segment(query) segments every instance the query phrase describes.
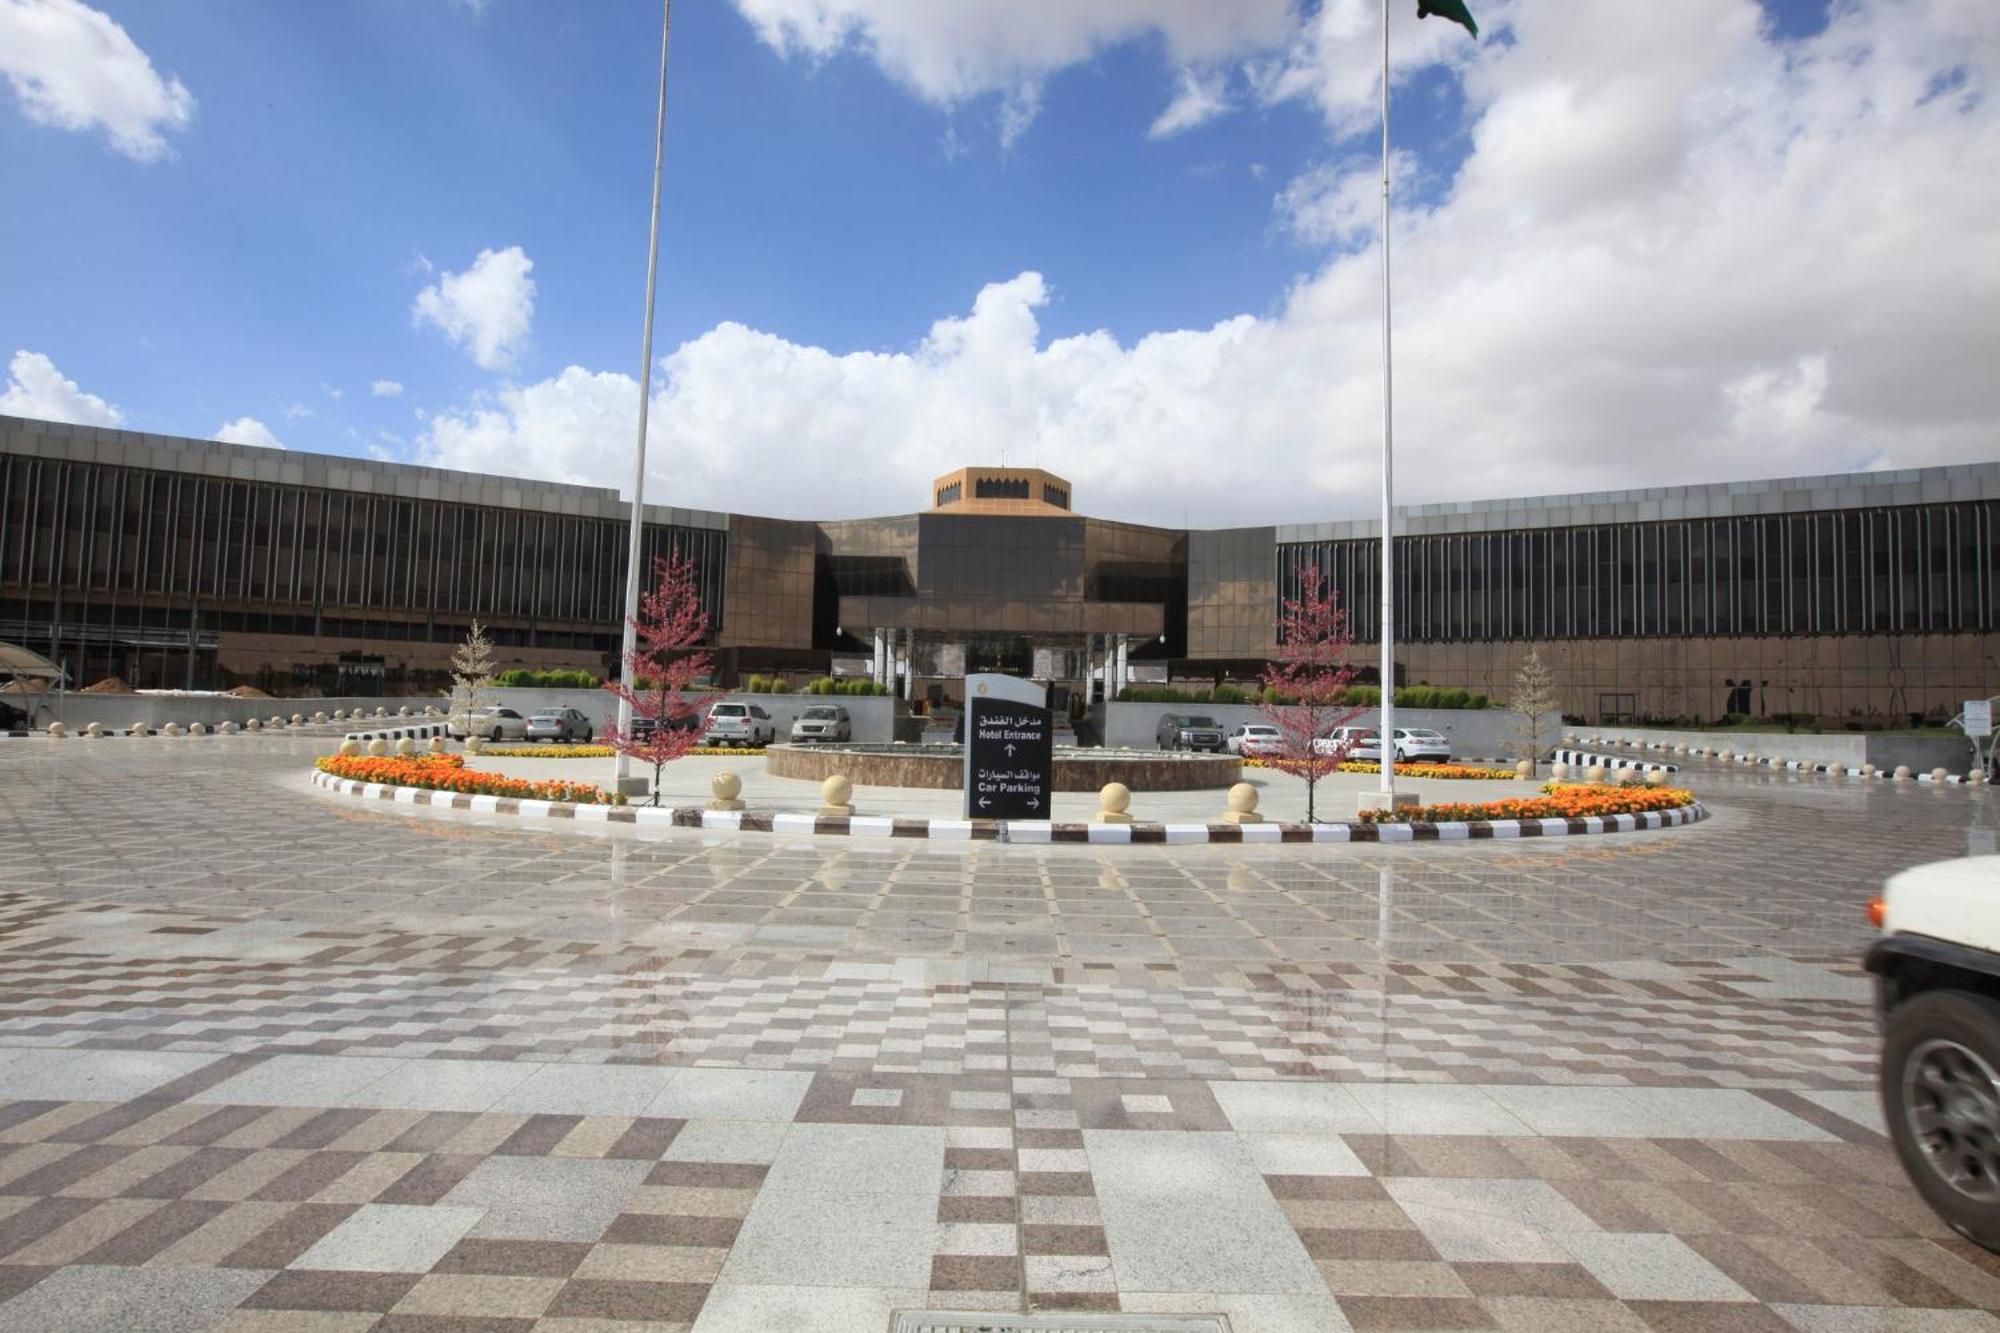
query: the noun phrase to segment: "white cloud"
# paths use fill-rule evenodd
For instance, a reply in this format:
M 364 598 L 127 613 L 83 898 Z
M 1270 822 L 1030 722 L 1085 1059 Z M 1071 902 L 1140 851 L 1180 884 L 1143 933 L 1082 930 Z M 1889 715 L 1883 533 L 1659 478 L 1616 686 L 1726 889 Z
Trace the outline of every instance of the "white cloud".
M 929 0 L 733 0 L 762 41 L 782 54 L 820 61 L 850 50 L 871 59 L 891 78 L 933 106 L 946 109 L 998 94 L 1002 143 L 1011 143 L 1035 117 L 1044 78 L 1126 41 L 1157 36 L 1177 66 L 1209 65 L 1281 44 L 1293 27 L 1292 0 L 954 0 L 949 5 Z
M 263 422 L 251 417 L 245 416 L 218 426 L 213 437 L 218 441 L 244 445 L 276 449 L 282 449 L 286 447 Z
M 82 391 L 77 383 L 64 377 L 47 355 L 17 349 L 9 365 L 9 377 L 0 396 L 0 414 L 94 426 L 118 426 L 123 422 L 125 413 L 102 398 Z
M 1982 0 L 1881 0 L 1837 6 L 1824 33 L 1792 43 L 1771 35 L 1754 0 L 1686 0 L 1670 9 L 1544 0 L 1508 9 L 1515 41 L 1485 45 L 1465 69 L 1469 153 L 1456 175 L 1396 216 L 1398 495 L 1409 503 L 1988 459 L 2000 434 L 2000 269 L 1992 261 L 1991 219 L 2000 214 L 2000 33 Z M 1278 522 L 1367 514 L 1375 503 L 1380 434 L 1379 253 L 1373 233 L 1373 166 L 1364 160 L 1288 188 L 1280 220 L 1337 248 L 1271 310 L 1122 343 L 1104 331 L 1045 341 L 1038 324 L 1050 287 L 1034 272 L 995 283 L 905 351 L 832 352 L 726 322 L 673 352 L 654 408 L 650 496 L 674 503 L 802 516 L 898 512 L 922 506 L 929 477 L 968 462 L 1035 461 L 1072 477 L 1084 512 L 1168 523 Z M 418 457 L 449 466 L 622 486 L 638 390 L 630 377 L 575 368 L 435 417 L 418 441 Z
M 1177 90 L 1172 101 L 1149 128 L 1149 138 L 1165 138 L 1208 122 L 1230 109 L 1226 75 L 1185 69 L 1180 74 Z
M 372 382 L 371 387 L 371 394 L 376 397 L 398 397 L 403 393 L 404 387 L 400 382 L 388 379 L 379 379 Z
M 416 326 L 432 325 L 467 350 L 477 365 L 489 370 L 504 369 L 515 361 L 528 339 L 532 318 L 535 284 L 529 275 L 534 265 L 519 245 L 496 251 L 484 248 L 464 273 L 443 272 L 436 283 L 420 292 L 412 309 Z
M 114 150 L 139 162 L 149 162 L 173 156 L 164 133 L 184 129 L 194 119 L 195 99 L 176 77 L 159 75 L 148 57 L 115 20 L 77 0 L 0 0 L 0 74 L 5 74 L 29 121 L 80 133 L 102 128 Z
M 312 417 L 314 414 L 312 409 L 301 403 L 291 403 L 283 409 L 283 414 L 288 421 Z
M 330 398 L 339 402 L 344 396 L 344 389 L 322 382 L 320 386 L 323 392 Z

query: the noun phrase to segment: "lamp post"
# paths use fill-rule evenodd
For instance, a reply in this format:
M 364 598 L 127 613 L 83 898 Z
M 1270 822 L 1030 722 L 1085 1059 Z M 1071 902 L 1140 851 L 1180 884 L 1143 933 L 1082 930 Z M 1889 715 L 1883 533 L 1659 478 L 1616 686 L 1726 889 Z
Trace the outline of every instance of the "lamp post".
M 662 0 L 662 23 L 656 134 L 638 414 L 638 423 L 630 514 L 627 570 L 621 642 L 621 678 L 627 693 L 620 698 L 617 715 L 618 733 L 629 736 L 632 725 L 631 691 L 637 688 L 634 660 L 643 550 L 646 455 L 658 259 L 671 0 Z M 616 759 L 615 777 L 618 790 L 623 793 L 630 782 L 630 757 L 621 750 Z

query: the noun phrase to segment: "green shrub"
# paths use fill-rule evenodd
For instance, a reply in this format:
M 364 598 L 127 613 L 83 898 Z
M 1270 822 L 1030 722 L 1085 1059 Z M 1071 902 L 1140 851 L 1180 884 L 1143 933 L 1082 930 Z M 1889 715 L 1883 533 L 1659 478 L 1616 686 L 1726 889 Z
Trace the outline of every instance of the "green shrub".
M 1212 701 L 1217 704 L 1242 704 L 1245 700 L 1244 690 L 1232 685 L 1222 685 L 1213 690 Z
M 498 673 L 494 682 L 497 686 L 509 688 L 575 688 L 596 689 L 601 683 L 599 677 L 591 672 L 578 669 L 536 669 L 516 668 Z

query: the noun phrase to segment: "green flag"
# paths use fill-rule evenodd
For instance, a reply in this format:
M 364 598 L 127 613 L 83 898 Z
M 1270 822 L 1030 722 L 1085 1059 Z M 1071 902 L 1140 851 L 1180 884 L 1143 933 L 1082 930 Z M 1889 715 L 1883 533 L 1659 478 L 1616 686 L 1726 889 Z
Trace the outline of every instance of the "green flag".
M 1418 0 L 1418 17 L 1422 19 L 1434 15 L 1463 25 L 1475 39 L 1478 34 L 1478 27 L 1466 5 L 1459 0 Z

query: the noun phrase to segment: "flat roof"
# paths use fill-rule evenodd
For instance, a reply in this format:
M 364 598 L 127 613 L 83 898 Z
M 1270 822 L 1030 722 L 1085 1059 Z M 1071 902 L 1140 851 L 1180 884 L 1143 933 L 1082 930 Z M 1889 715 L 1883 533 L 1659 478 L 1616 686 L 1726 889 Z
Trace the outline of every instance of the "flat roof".
M 0 415 L 0 453 L 78 459 L 155 470 L 620 520 L 629 509 L 612 488 L 492 476 L 405 463 L 385 462 Z M 2000 461 L 1936 467 L 1417 505 L 1399 508 L 1399 536 L 1760 515 L 1820 510 L 2000 499 Z M 1379 518 L 1358 518 L 1275 527 L 1279 543 L 1379 538 Z M 646 518 L 651 523 L 724 530 L 731 524 L 727 513 L 648 504 Z M 1249 529 L 1192 529 L 1214 533 Z

